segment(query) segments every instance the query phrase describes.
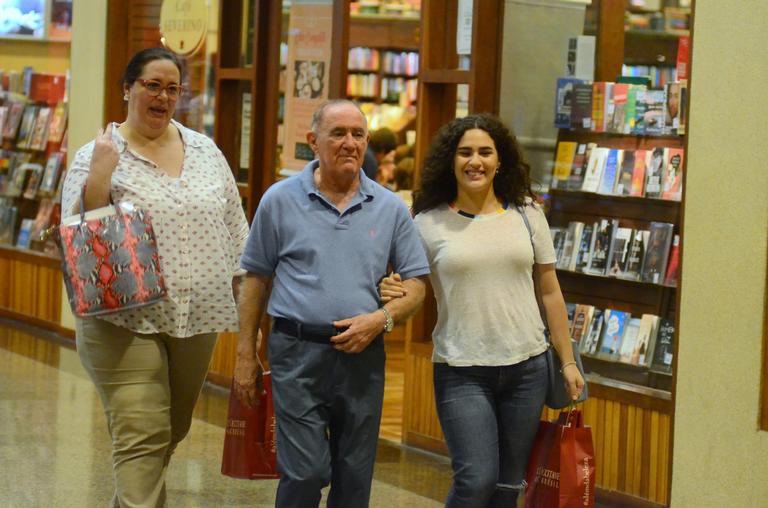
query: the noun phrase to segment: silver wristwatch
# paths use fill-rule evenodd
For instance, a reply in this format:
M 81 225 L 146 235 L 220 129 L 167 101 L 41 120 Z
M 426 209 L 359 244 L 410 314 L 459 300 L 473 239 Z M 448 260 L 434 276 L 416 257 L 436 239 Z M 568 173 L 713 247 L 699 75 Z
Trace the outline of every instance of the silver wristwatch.
M 384 306 L 379 309 L 383 312 L 385 316 L 384 333 L 388 333 L 391 332 L 394 326 L 394 322 L 392 317 L 390 313 Z

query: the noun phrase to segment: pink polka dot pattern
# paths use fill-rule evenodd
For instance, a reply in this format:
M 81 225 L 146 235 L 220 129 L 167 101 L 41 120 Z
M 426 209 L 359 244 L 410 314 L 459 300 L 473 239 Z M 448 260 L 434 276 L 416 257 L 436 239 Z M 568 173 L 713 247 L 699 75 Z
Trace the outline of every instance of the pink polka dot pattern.
M 114 202 L 131 202 L 137 207 L 150 211 L 157 240 L 160 262 L 168 290 L 166 299 L 155 305 L 104 316 L 105 320 L 139 333 L 166 333 L 175 337 L 187 337 L 204 333 L 237 330 L 238 318 L 232 291 L 232 277 L 238 268 L 248 231 L 248 227 L 234 177 L 222 153 L 210 139 L 173 121 L 182 136 L 185 152 L 182 172 L 180 178 L 171 178 L 151 161 L 130 150 L 117 130 L 118 124 L 113 124 L 113 139 L 120 153 L 120 160 L 111 180 L 111 196 Z M 90 142 L 78 151 L 67 172 L 62 194 L 62 217 L 73 214 L 79 200 L 81 189 L 87 179 L 94 143 Z

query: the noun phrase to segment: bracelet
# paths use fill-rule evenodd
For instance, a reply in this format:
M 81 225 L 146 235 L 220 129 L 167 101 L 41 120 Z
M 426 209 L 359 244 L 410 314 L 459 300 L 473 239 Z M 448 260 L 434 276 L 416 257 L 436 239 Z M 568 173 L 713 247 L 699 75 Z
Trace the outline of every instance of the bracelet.
M 571 362 L 567 362 L 561 366 L 560 371 L 561 375 L 566 367 L 572 365 L 577 365 L 577 362 L 573 361 L 569 361 Z

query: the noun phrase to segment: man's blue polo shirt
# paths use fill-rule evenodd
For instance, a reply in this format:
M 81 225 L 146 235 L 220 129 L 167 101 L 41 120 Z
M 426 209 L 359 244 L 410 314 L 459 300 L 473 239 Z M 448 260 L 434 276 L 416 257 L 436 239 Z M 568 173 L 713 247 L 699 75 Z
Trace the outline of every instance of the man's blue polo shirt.
M 318 192 L 314 180 L 314 171 L 320 166 L 317 160 L 307 165 L 300 174 L 277 183 L 268 189 L 259 204 L 241 262 L 242 268 L 253 273 L 274 277 L 272 291 L 267 310 L 270 315 L 294 320 L 307 324 L 327 324 L 333 321 L 371 312 L 379 308 L 378 281 L 386 275 L 388 262 L 405 279 L 426 275 L 430 272 L 421 241 L 405 205 L 398 196 L 367 178 L 361 170 L 359 191 L 342 213 Z

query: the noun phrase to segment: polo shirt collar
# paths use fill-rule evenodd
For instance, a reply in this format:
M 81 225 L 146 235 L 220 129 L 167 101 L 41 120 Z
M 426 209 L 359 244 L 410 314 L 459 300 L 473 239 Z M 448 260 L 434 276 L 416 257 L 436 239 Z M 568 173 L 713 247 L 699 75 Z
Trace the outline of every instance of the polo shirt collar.
M 325 200 L 325 199 L 318 190 L 315 184 L 314 175 L 315 170 L 319 168 L 319 160 L 315 159 L 307 164 L 299 176 L 303 191 L 308 195 L 313 195 Z M 360 168 L 360 185 L 357 192 L 357 195 L 350 205 L 352 206 L 358 203 L 369 202 L 373 200 L 375 196 L 375 185 L 379 185 L 366 176 L 364 172 Z

